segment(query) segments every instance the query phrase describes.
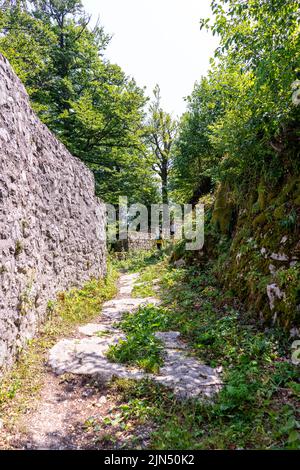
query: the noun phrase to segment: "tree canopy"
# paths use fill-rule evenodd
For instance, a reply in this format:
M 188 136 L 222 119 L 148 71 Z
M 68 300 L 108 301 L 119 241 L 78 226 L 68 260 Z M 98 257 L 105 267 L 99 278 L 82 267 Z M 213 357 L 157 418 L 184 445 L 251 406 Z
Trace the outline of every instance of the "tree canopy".
M 146 130 L 146 142 L 149 151 L 153 169 L 160 179 L 161 185 L 162 203 L 167 204 L 169 200 L 168 194 L 169 190 L 169 179 L 172 160 L 172 147 L 177 131 L 177 124 L 170 114 L 164 111 L 161 106 L 161 98 L 159 85 L 156 86 L 153 92 L 154 96 L 154 99 L 150 106 L 149 115 Z
M 224 180 L 246 187 L 262 175 L 267 179 L 276 181 L 299 166 L 299 107 L 292 101 L 293 85 L 300 76 L 300 42 L 299 1 L 271 0 L 212 0 L 211 5 L 214 16 L 214 21 L 206 19 L 201 20 L 201 28 L 208 28 L 220 37 L 220 44 L 211 63 L 208 75 L 195 85 L 194 91 L 188 99 L 188 109 L 181 121 L 179 136 L 176 144 L 174 194 L 187 194 L 191 197 L 201 186 L 205 177 L 212 178 L 213 182 Z
M 35 109 L 40 117 L 68 148 L 72 154 L 78 157 L 88 164 L 95 173 L 98 196 L 109 202 L 116 202 L 119 194 L 127 195 L 131 200 L 138 200 L 148 204 L 157 199 L 157 190 L 151 167 L 146 160 L 143 140 L 146 97 L 143 89 L 139 88 L 133 79 L 126 76 L 119 66 L 109 62 L 103 55 L 110 38 L 98 23 L 92 30 L 89 25 L 89 19 L 79 0 L 32 0 L 27 2 L 4 2 L 1 11 L 1 26 L 0 51 L 5 54 L 26 86 Z
M 63 142 L 73 154 L 88 164 L 95 174 L 97 193 L 109 202 L 117 203 L 119 195 L 127 195 L 131 201 L 149 204 L 159 200 L 158 178 L 161 184 L 161 199 L 165 202 L 170 198 L 176 202 L 196 202 L 199 196 L 212 190 L 218 181 L 226 181 L 247 188 L 261 177 L 276 182 L 299 167 L 299 107 L 293 98 L 300 74 L 299 0 L 211 0 L 213 19 L 201 19 L 200 28 L 207 28 L 221 40 L 206 76 L 199 79 L 187 100 L 187 110 L 178 124 L 161 108 L 159 87 L 156 91 L 147 117 L 147 98 L 143 90 L 116 65 L 109 62 L 104 56 L 110 37 L 98 23 L 93 29 L 80 0 L 2 0 L 0 14 L 0 49 L 8 58 L 28 90 L 34 108 L 40 117 Z

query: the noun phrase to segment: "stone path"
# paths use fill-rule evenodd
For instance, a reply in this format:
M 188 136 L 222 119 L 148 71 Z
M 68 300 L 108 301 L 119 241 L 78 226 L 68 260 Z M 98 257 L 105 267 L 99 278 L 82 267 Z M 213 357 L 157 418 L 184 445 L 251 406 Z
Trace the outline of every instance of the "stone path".
M 115 299 L 105 303 L 102 311 L 95 323 L 89 323 L 78 328 L 74 337 L 60 341 L 51 349 L 48 360 L 48 364 L 40 396 L 32 404 L 5 438 L 7 447 L 15 449 L 124 449 L 148 448 L 155 424 L 150 421 L 146 423 L 140 423 L 129 416 L 124 428 L 120 406 L 127 404 L 126 397 L 121 395 L 113 386 L 107 386 L 107 382 L 114 376 L 140 380 L 145 376 L 173 390 L 178 397 L 210 397 L 220 389 L 221 382 L 218 370 L 208 367 L 189 354 L 188 347 L 182 340 L 178 332 L 171 331 L 156 333 L 164 345 L 164 363 L 158 375 L 146 374 L 141 370 L 119 364 L 110 363 L 106 357 L 106 352 L 110 345 L 126 337 L 116 326 L 125 311 L 135 311 L 139 306 L 147 303 L 158 304 L 157 298 L 138 299 L 132 297 L 132 288 L 138 280 L 138 275 L 123 274 L 120 279 L 118 295 Z
M 187 346 L 180 338 L 180 332 L 159 332 L 155 335 L 164 343 L 164 363 L 157 375 L 145 373 L 139 369 L 110 362 L 106 357 L 106 353 L 110 346 L 126 338 L 123 332 L 115 326 L 120 321 L 124 312 L 133 312 L 140 306 L 148 304 L 158 304 L 159 300 L 155 298 L 133 298 L 131 295 L 133 287 L 138 278 L 137 274 L 123 274 L 120 279 L 120 286 L 118 296 L 113 300 L 106 302 L 103 306 L 101 318 L 101 323 L 90 323 L 78 328 L 78 338 L 60 340 L 51 350 L 49 356 L 49 363 L 54 372 L 59 375 L 67 373 L 82 375 L 95 375 L 104 383 L 108 381 L 114 376 L 118 377 L 138 380 L 147 377 L 172 389 L 177 396 L 182 398 L 199 397 L 210 397 L 220 389 L 221 383 L 219 371 L 203 364 L 197 359 L 189 355 Z

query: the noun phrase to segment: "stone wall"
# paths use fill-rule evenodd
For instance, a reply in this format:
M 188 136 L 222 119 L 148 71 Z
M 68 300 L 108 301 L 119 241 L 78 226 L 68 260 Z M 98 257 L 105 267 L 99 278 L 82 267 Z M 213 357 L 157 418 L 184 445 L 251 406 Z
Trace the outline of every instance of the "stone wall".
M 156 245 L 156 240 L 153 240 L 150 233 L 138 232 L 128 233 L 128 238 L 125 240 L 121 240 L 116 243 L 114 247 L 115 251 L 124 251 L 128 252 L 133 251 L 139 251 L 143 250 L 145 251 L 153 249 Z
M 77 159 L 71 156 L 66 149 L 39 120 L 32 110 L 24 87 L 12 70 L 6 59 L 0 55 L 0 370 L 10 365 L 18 352 L 35 333 L 40 323 L 45 319 L 48 301 L 55 298 L 58 292 L 74 286 L 79 286 L 92 277 L 102 277 L 105 271 L 105 207 L 94 195 L 94 181 L 92 173 Z

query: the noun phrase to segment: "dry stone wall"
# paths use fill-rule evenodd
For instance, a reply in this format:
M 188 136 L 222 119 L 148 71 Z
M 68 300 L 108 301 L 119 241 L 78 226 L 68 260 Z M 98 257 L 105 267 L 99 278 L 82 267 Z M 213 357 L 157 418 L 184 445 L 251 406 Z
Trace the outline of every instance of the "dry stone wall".
M 0 55 L 0 371 L 9 366 L 27 340 L 33 337 L 40 323 L 45 319 L 48 301 L 55 298 L 58 292 L 74 286 L 79 286 L 92 277 L 102 277 L 105 272 L 105 206 L 94 196 L 94 180 L 92 174 L 79 159 L 74 158 L 37 117 L 30 106 L 28 96 L 23 86 L 4 57 Z
M 157 243 L 155 239 L 153 240 L 150 233 L 140 232 L 135 232 L 131 233 L 128 233 L 128 236 L 126 240 L 121 240 L 116 243 L 114 247 L 115 251 L 124 251 L 128 252 L 135 251 L 151 250 L 155 247 Z

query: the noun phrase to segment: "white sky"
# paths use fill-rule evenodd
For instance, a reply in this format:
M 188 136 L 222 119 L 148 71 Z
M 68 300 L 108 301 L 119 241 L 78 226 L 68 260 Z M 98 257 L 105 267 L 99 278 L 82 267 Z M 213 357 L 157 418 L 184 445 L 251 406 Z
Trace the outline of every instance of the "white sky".
M 93 15 L 93 20 L 100 16 L 100 22 L 104 27 L 106 32 L 114 36 L 106 52 L 106 56 L 110 61 L 119 64 L 127 75 L 133 76 L 140 87 L 146 86 L 149 97 L 156 83 L 161 87 L 162 103 L 166 111 L 171 112 L 176 116 L 185 111 L 185 103 L 183 98 L 191 93 L 194 84 L 201 76 L 206 74 L 209 64 L 209 59 L 212 55 L 217 45 L 217 39 L 205 31 L 200 31 L 199 24 L 200 17 L 211 17 L 210 0 L 82 0 L 86 10 Z

